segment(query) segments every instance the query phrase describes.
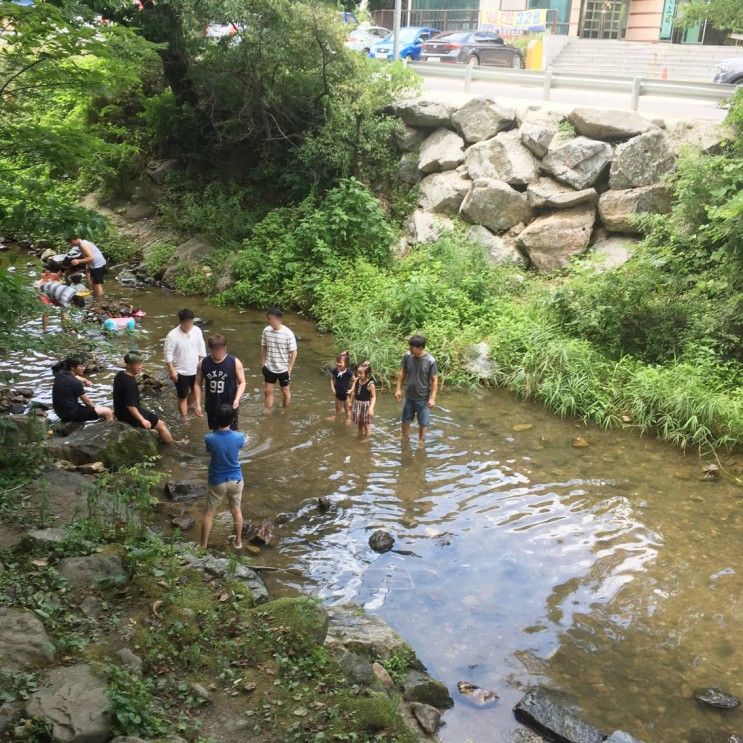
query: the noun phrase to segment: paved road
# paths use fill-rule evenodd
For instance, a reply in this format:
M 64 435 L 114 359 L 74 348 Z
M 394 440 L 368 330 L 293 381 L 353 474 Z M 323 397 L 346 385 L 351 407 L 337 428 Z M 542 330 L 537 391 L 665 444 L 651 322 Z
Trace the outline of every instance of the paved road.
M 489 96 L 510 106 L 521 106 L 531 103 L 542 103 L 556 109 L 569 108 L 579 105 L 603 108 L 629 109 L 630 99 L 629 93 L 600 92 L 559 89 L 552 89 L 549 104 L 542 100 L 542 89 L 538 87 L 524 86 L 488 81 L 472 81 L 470 94 L 465 92 L 463 80 L 424 76 L 424 91 L 428 97 L 455 103 L 463 103 L 473 96 Z M 648 116 L 691 120 L 723 121 L 727 112 L 716 102 L 649 96 L 641 96 L 638 110 Z

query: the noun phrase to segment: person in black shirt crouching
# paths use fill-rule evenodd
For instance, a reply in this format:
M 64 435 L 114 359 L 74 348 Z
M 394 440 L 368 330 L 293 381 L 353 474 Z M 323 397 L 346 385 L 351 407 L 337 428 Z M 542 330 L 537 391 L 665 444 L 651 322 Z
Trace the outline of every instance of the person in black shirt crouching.
M 156 431 L 164 444 L 174 444 L 185 443 L 174 439 L 165 423 L 153 412 L 145 410 L 141 407 L 141 399 L 136 377 L 142 372 L 143 360 L 140 354 L 135 352 L 128 352 L 124 357 L 125 369 L 118 372 L 113 380 L 113 396 L 114 412 L 117 419 L 133 427 Z
M 62 422 L 84 422 L 97 420 L 112 421 L 113 413 L 109 407 L 96 406 L 85 392 L 84 384 L 90 384 L 84 376 L 86 366 L 84 358 L 78 355 L 73 355 L 66 358 L 61 364 L 61 368 L 56 372 L 52 392 L 53 409 Z

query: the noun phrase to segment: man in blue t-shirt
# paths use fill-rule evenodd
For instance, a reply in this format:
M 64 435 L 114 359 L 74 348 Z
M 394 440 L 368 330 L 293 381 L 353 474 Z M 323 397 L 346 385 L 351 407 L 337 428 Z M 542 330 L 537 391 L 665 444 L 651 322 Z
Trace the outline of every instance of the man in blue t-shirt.
M 223 404 L 218 408 L 216 417 L 218 428 L 205 436 L 205 446 L 211 456 L 208 475 L 207 496 L 201 528 L 201 547 L 206 548 L 213 523 L 215 511 L 226 498 L 234 520 L 234 549 L 242 549 L 242 532 L 243 520 L 241 508 L 241 501 L 244 482 L 239 457 L 240 450 L 245 444 L 245 435 L 237 431 L 232 431 L 230 427 L 234 419 L 234 410 L 231 404 Z

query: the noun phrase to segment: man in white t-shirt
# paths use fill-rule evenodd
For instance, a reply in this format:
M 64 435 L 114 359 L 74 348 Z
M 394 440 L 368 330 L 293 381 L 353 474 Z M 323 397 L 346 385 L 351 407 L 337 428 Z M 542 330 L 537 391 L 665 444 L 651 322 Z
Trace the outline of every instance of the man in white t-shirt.
M 297 345 L 295 335 L 290 329 L 283 325 L 283 312 L 278 308 L 274 307 L 269 309 L 267 313 L 268 325 L 262 332 L 261 353 L 262 369 L 265 383 L 264 388 L 264 405 L 267 412 L 272 409 L 275 384 L 279 384 L 282 392 L 283 404 L 285 408 L 290 404 L 291 400 L 290 384 L 292 371 L 297 357 Z
M 181 416 L 185 418 L 188 412 L 188 407 L 195 402 L 194 387 L 198 365 L 206 355 L 206 349 L 201 329 L 194 324 L 194 313 L 189 309 L 183 309 L 178 312 L 179 325 L 169 332 L 165 339 L 164 348 L 165 361 L 171 380 L 175 383 L 178 399 L 178 406 Z

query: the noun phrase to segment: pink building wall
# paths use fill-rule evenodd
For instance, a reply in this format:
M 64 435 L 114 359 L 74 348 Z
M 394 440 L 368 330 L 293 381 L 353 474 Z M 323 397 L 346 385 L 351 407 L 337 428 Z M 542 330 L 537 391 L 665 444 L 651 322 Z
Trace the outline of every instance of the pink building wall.
M 653 42 L 658 41 L 662 19 L 664 0 L 630 0 L 625 40 Z M 569 36 L 579 36 L 582 0 L 572 0 L 571 6 Z

